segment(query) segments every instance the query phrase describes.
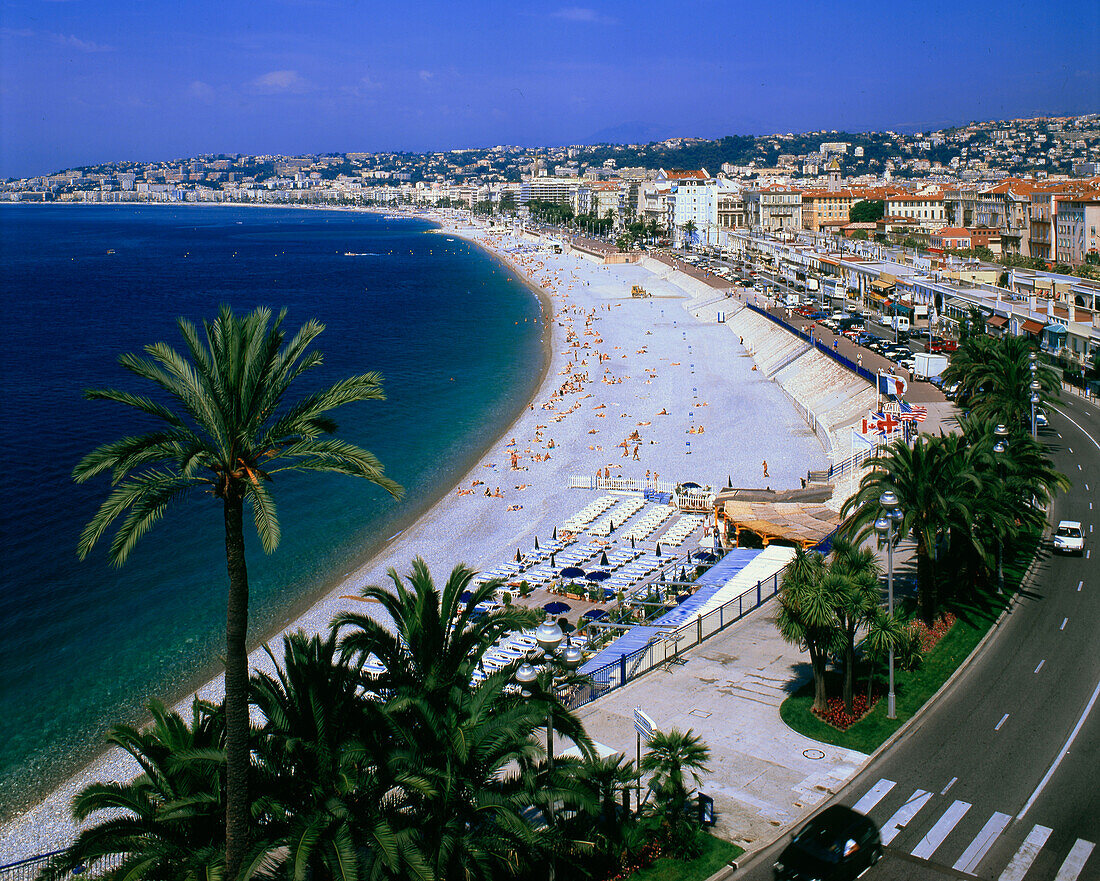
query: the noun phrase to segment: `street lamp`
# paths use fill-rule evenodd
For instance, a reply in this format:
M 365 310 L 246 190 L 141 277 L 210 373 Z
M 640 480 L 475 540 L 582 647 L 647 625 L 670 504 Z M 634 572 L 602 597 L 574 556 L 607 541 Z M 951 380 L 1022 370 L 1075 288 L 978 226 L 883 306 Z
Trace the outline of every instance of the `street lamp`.
M 541 658 L 537 658 L 536 662 L 541 660 L 550 672 L 550 692 L 552 701 L 559 678 L 552 668 L 552 662 L 567 675 L 578 668 L 583 658 L 581 650 L 567 642 L 565 649 L 558 651 L 564 637 L 563 631 L 550 614 L 546 619 L 536 630 L 535 638 L 541 649 Z M 515 678 L 524 697 L 529 697 L 532 687 L 538 682 L 539 670 L 526 660 L 516 671 Z M 546 724 L 547 746 L 547 773 L 548 781 L 554 765 L 553 729 L 553 711 L 551 702 Z M 553 799 L 552 794 L 547 803 L 547 818 L 549 827 L 553 827 Z M 549 867 L 549 880 L 555 881 L 555 866 L 552 857 Z
M 1041 383 L 1036 379 L 1032 379 L 1029 385 L 1031 393 L 1031 430 L 1032 438 L 1036 439 L 1036 408 L 1040 400 Z
M 893 550 L 896 526 L 904 517 L 897 495 L 892 491 L 886 491 L 881 496 L 879 502 L 885 513 L 875 521 L 874 527 L 879 536 L 886 540 L 888 556 L 888 613 L 892 618 L 894 609 L 893 580 Z M 894 649 L 892 643 L 889 652 L 889 675 L 887 715 L 889 719 L 896 719 L 896 705 L 894 677 Z

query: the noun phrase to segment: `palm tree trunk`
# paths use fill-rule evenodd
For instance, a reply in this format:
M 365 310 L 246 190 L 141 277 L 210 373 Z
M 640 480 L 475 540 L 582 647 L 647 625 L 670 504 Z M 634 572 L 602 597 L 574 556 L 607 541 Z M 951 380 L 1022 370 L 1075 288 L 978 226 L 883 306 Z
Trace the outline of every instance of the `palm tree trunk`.
M 918 591 L 922 613 L 922 618 L 929 627 L 933 626 L 938 610 L 938 600 L 933 561 L 928 550 L 921 539 L 918 543 L 916 551 L 917 565 Z
M 237 878 L 249 846 L 250 830 L 249 774 L 250 766 L 249 733 L 247 634 L 249 590 L 243 532 L 243 496 L 231 490 L 224 499 L 224 513 L 227 567 L 229 580 L 226 631 L 225 709 L 226 717 L 226 878 L 231 881 Z
M 854 668 L 855 664 L 854 631 L 849 631 L 846 635 L 847 639 L 845 649 L 843 691 L 843 697 L 846 713 L 853 713 L 854 691 Z
M 824 713 L 827 709 L 827 699 L 825 679 L 826 665 L 826 658 L 823 652 L 817 651 L 811 651 L 811 664 L 814 678 L 815 694 L 812 708 L 814 712 Z

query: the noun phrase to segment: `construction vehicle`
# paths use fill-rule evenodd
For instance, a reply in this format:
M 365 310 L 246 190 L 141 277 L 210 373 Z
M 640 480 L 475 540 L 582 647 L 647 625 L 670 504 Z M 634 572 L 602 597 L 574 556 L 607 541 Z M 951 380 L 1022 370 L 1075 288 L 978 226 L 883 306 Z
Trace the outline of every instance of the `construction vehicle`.
M 633 285 L 631 289 L 631 296 L 634 298 L 645 298 L 651 296 L 641 285 Z

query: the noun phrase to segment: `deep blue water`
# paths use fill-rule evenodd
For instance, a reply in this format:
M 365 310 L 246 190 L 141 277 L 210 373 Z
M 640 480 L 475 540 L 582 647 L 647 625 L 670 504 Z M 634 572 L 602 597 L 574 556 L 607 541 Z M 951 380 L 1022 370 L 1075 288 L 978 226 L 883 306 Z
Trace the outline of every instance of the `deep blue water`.
M 142 382 L 117 366 L 117 356 L 159 340 L 183 347 L 174 320 L 212 318 L 222 302 L 244 311 L 258 305 L 288 308 L 286 326 L 295 329 L 312 316 L 327 326 L 315 344 L 326 360 L 303 387 L 326 385 L 348 374 L 380 370 L 388 399 L 337 409 L 340 435 L 374 452 L 408 493 L 401 503 L 363 481 L 341 476 L 285 476 L 274 485 L 283 531 L 280 549 L 266 557 L 248 534 L 253 641 L 286 623 L 328 581 L 362 560 L 371 543 L 389 537 L 419 509 L 458 480 L 473 455 L 502 431 L 531 395 L 540 372 L 543 325 L 538 302 L 512 274 L 471 245 L 429 232 L 429 223 L 334 211 L 164 206 L 1 206 L 0 211 L 0 300 L 7 339 L 0 366 L 0 817 L 48 789 L 101 749 L 103 732 L 112 721 L 140 721 L 147 698 L 176 699 L 216 670 L 223 643 L 226 583 L 221 511 L 214 499 L 196 496 L 180 504 L 144 537 L 122 569 L 108 567 L 102 548 L 81 563 L 74 552 L 79 533 L 109 489 L 107 479 L 77 487 L 70 479 L 71 468 L 91 448 L 149 425 L 117 404 L 83 401 L 82 388 L 108 386 L 140 391 Z

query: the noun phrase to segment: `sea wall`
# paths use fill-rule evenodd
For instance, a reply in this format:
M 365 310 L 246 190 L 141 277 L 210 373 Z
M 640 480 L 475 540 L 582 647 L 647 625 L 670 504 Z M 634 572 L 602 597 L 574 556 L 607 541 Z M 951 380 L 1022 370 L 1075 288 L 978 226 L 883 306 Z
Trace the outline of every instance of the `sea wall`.
M 877 395 L 873 385 L 809 345 L 806 341 L 734 299 L 714 301 L 712 289 L 709 303 L 700 298 L 688 308 L 698 319 L 709 322 L 717 321 L 719 312 L 723 312 L 725 325 L 737 335 L 759 370 L 781 387 L 822 442 L 834 464 L 848 457 L 851 452 L 849 427 L 877 404 Z

